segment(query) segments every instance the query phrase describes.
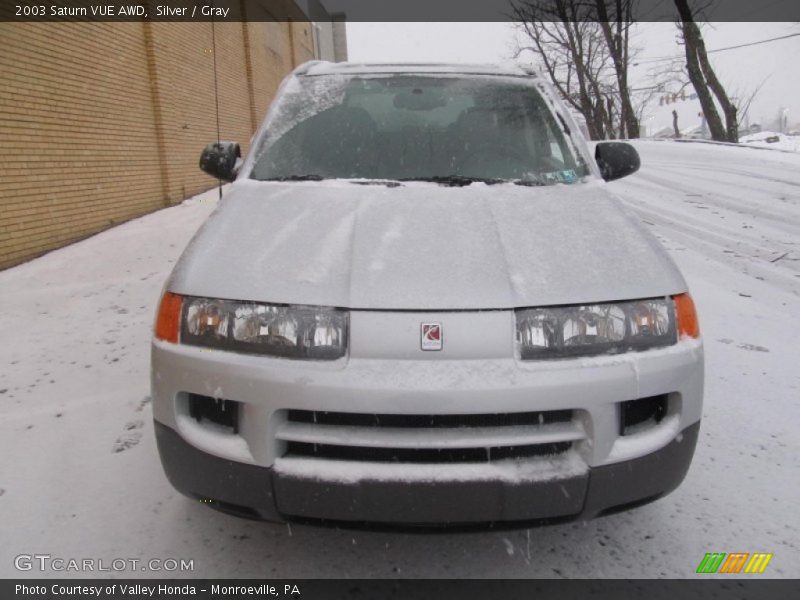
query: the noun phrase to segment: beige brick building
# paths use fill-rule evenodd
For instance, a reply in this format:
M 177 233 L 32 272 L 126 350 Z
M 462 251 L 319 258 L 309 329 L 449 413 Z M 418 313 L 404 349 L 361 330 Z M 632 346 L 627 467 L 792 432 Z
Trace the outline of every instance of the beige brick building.
M 6 151 L 0 166 L 0 269 L 6 268 L 130 219 L 170 205 L 216 185 L 214 181 L 198 169 L 199 153 L 206 143 L 217 139 L 214 82 L 214 45 L 216 50 L 221 138 L 240 141 L 244 153 L 282 78 L 296 65 L 316 56 L 321 46 L 334 47 L 333 40 L 319 40 L 320 31 L 331 31 L 311 22 L 268 21 L 270 14 L 266 11 L 247 23 L 140 23 L 0 23 L 0 144 Z

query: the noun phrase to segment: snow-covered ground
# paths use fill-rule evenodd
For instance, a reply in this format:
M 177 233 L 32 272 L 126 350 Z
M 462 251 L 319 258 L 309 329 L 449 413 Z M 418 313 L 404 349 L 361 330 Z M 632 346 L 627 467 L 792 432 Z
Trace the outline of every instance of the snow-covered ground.
M 745 144 L 761 147 L 765 147 L 780 150 L 796 152 L 800 152 L 800 136 L 790 136 L 785 134 L 768 131 L 764 131 L 757 133 L 748 135 L 740 138 L 739 142 Z
M 698 305 L 706 347 L 707 387 L 701 436 L 691 471 L 682 486 L 668 497 L 639 509 L 591 521 L 524 530 L 451 533 L 353 531 L 241 521 L 213 511 L 172 491 L 161 470 L 155 447 L 148 395 L 149 336 L 154 309 L 163 281 L 189 238 L 216 204 L 216 191 L 123 225 L 0 274 L 0 541 L 0 577 L 61 575 L 16 571 L 12 562 L 18 554 L 46 554 L 67 559 L 193 558 L 196 577 L 691 577 L 705 552 L 773 552 L 765 577 L 800 577 L 800 441 L 800 372 L 797 368 L 800 330 L 800 155 L 745 148 L 663 141 L 637 143 L 644 166 L 638 175 L 610 184 L 656 233 L 679 263 Z M 128 571 L 116 575 L 157 577 L 161 573 Z

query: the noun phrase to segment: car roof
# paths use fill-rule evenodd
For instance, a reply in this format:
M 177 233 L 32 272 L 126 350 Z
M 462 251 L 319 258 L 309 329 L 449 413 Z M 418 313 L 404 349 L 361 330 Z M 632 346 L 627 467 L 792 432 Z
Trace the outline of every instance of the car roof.
M 429 63 L 366 63 L 344 62 L 335 63 L 326 61 L 310 61 L 301 65 L 294 71 L 294 75 L 307 76 L 313 76 L 335 74 L 385 74 L 389 73 L 442 74 L 488 75 L 528 77 L 536 76 L 536 70 L 513 63 L 487 64 Z

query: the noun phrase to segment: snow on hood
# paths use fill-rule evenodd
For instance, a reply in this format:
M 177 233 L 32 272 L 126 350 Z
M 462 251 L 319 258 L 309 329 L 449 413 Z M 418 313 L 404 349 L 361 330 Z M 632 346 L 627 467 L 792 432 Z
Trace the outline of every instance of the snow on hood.
M 509 184 L 450 187 L 418 182 L 392 187 L 337 181 L 277 183 L 242 180 L 235 183 L 218 208 L 193 239 L 174 270 L 167 288 L 177 293 L 221 298 L 370 309 L 492 309 L 643 298 L 684 292 L 687 287 L 673 262 L 652 235 L 599 182 L 531 188 Z

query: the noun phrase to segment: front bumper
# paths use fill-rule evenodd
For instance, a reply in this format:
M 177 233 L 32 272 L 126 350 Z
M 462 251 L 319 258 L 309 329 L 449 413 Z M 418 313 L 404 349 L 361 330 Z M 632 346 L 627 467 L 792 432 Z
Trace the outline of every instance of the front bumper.
M 559 518 L 586 519 L 658 498 L 675 489 L 686 476 L 695 448 L 700 422 L 691 425 L 660 450 L 632 460 L 589 469 L 584 475 L 555 480 L 512 484 L 496 481 L 451 482 L 371 480 L 352 482 L 328 482 L 283 476 L 272 469 L 223 459 L 198 450 L 189 444 L 175 430 L 155 421 L 156 436 L 163 467 L 170 482 L 181 493 L 205 502 L 211 501 L 224 510 L 238 515 L 277 521 L 300 517 L 353 522 L 388 522 L 413 525 L 512 522 Z
M 307 518 L 416 524 L 521 521 L 566 517 L 591 517 L 614 508 L 653 499 L 672 490 L 683 479 L 692 457 L 702 412 L 703 366 L 701 341 L 684 339 L 674 346 L 645 352 L 571 360 L 523 363 L 498 357 L 509 350 L 498 346 L 496 356 L 450 359 L 367 358 L 354 350 L 347 359 L 326 364 L 248 356 L 155 341 L 153 345 L 153 404 L 160 455 L 168 478 L 179 491 L 238 513 L 266 519 Z M 227 432 L 192 418 L 186 400 L 194 395 L 233 400 L 239 405 L 238 429 Z M 623 402 L 652 397 L 664 398 L 665 413 L 657 420 L 622 435 L 620 422 Z M 470 451 L 486 447 L 486 460 L 458 456 L 453 463 L 430 459 L 430 455 L 459 453 L 466 445 Z M 363 417 L 412 421 L 414 427 L 403 429 L 394 425 L 364 426 Z M 471 426 L 427 427 L 420 419 L 463 421 Z M 558 450 L 514 458 L 516 450 L 544 446 Z M 374 457 L 388 448 L 402 458 L 375 463 Z M 404 458 L 418 451 L 429 454 L 423 462 L 407 464 Z M 317 424 L 317 414 L 346 418 Z M 544 420 L 519 423 L 517 417 L 538 415 Z M 326 456 L 316 455 L 317 447 L 338 450 Z M 292 453 L 297 446 L 308 452 L 303 456 Z

